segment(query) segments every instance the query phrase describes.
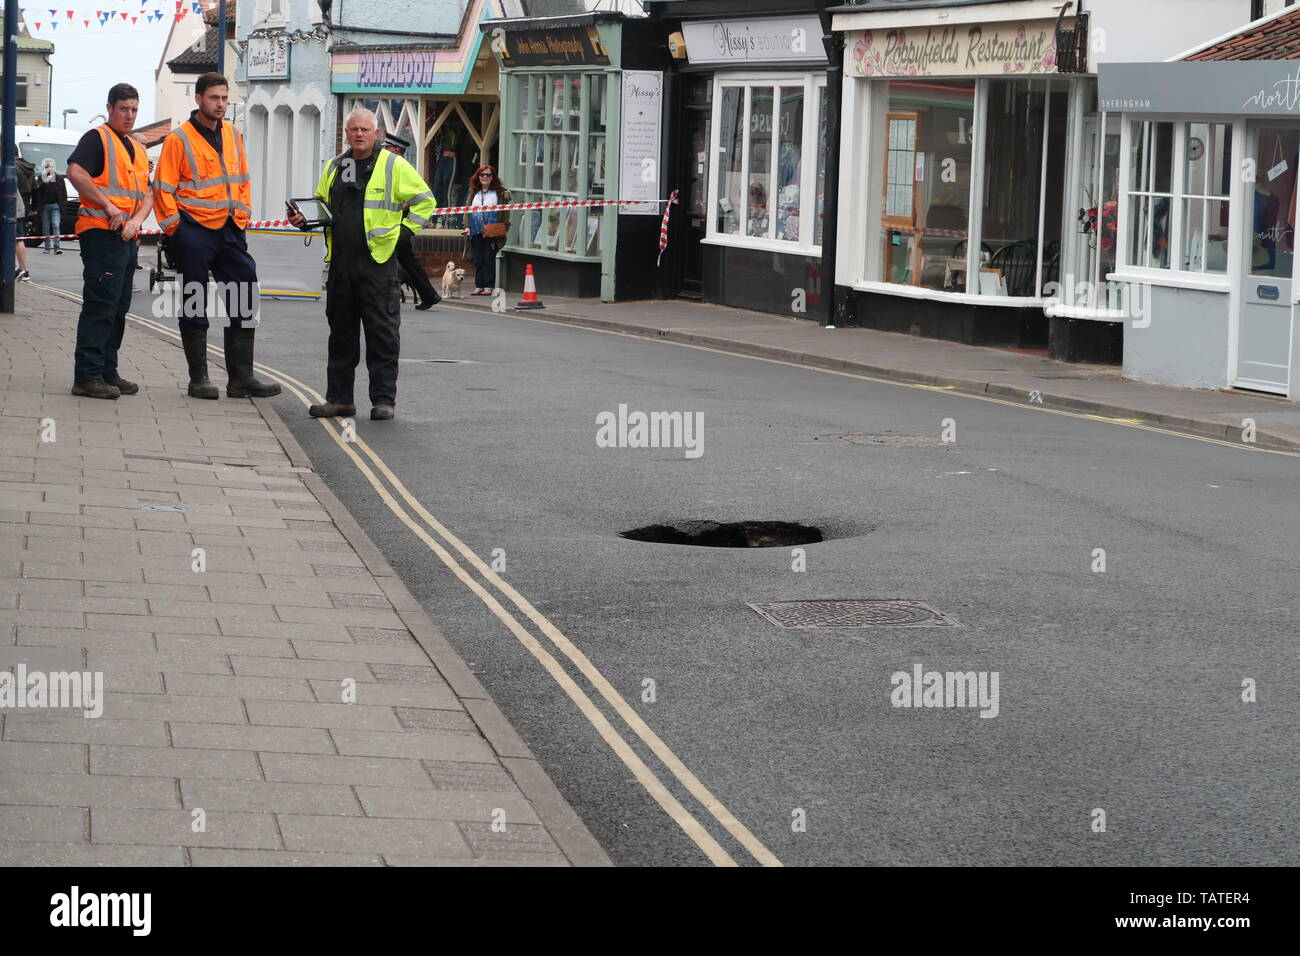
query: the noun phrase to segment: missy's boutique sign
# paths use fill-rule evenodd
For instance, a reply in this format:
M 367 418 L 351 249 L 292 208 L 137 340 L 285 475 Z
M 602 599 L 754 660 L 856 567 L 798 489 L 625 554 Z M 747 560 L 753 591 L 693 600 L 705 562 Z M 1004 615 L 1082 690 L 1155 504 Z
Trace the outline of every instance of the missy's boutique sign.
M 825 62 L 825 54 L 820 21 L 816 16 L 772 18 L 744 21 L 684 21 L 682 26 L 689 63 L 694 64 L 736 64 L 775 62 Z
M 1056 73 L 1055 19 L 883 30 L 854 31 L 850 35 L 846 68 L 848 75 L 860 77 L 957 76 L 989 76 Z

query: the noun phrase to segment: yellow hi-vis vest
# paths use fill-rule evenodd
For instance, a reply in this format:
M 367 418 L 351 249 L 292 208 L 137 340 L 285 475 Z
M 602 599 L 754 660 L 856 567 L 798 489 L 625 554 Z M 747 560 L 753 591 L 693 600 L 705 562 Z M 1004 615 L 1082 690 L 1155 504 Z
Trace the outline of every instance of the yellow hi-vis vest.
M 431 191 L 414 167 L 406 160 L 376 145 L 378 155 L 363 194 L 363 226 L 370 255 L 375 262 L 381 264 L 389 260 L 394 253 L 402 224 L 416 232 L 429 225 L 437 206 Z M 330 192 L 335 178 L 351 155 L 350 150 L 334 158 L 326 165 L 315 193 L 315 197 L 328 204 Z M 332 227 L 325 228 L 328 262 L 332 253 Z M 404 216 L 403 207 L 409 207 Z

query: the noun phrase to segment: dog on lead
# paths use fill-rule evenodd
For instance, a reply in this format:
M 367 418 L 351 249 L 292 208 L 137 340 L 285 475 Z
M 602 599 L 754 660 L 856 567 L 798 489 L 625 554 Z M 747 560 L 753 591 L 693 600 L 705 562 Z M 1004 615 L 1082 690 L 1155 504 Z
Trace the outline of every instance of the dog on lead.
M 442 294 L 443 298 L 460 297 L 461 285 L 466 275 L 465 269 L 457 268 L 454 261 L 448 261 L 442 279 Z

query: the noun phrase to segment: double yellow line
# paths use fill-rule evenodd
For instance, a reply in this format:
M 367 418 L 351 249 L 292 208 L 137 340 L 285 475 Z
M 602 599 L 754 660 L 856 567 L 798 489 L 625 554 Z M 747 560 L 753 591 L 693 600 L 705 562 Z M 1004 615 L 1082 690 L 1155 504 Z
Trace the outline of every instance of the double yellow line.
M 715 866 L 738 866 L 737 861 L 675 796 L 631 746 L 587 692 L 544 644 L 522 623 L 521 615 L 569 662 L 681 786 L 707 811 L 756 862 L 764 866 L 783 866 L 779 859 L 724 806 L 645 722 L 579 648 L 525 598 L 424 507 L 372 448 L 358 436 L 345 441 L 342 428 L 330 419 L 316 419 L 390 509 L 499 620 L 540 663 L 650 795 Z M 255 362 L 257 371 L 276 380 L 306 406 L 325 401 L 318 392 L 282 371 Z M 179 334 L 168 326 L 130 313 L 128 319 L 179 343 Z M 79 295 L 40 285 L 46 291 L 80 302 Z M 209 345 L 209 353 L 223 359 L 222 350 Z M 501 603 L 492 588 L 514 607 L 514 612 Z M 478 573 L 482 582 L 469 572 L 466 565 Z

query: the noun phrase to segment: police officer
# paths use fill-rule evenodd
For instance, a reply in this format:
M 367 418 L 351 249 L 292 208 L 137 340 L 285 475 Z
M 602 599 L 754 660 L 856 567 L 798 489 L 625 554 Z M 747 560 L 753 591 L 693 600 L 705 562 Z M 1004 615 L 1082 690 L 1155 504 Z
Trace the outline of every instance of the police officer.
M 414 289 L 419 299 L 416 305 L 416 310 L 427 310 L 439 302 L 441 298 L 428 278 L 424 269 L 415 256 L 412 246 L 413 232 L 404 226 L 400 231 L 396 252 L 400 272 L 404 281 Z M 399 157 L 404 157 L 411 144 L 406 138 L 390 133 L 384 138 L 383 147 Z
M 345 133 L 350 149 L 327 163 L 314 196 L 330 208 L 332 222 L 325 230 L 329 268 L 326 290 L 326 313 L 330 329 L 328 353 L 326 401 L 309 408 L 312 417 L 355 416 L 353 394 L 355 371 L 360 359 L 360 333 L 364 326 L 372 420 L 386 420 L 394 418 L 400 341 L 400 288 L 395 251 L 402 228 L 417 230 L 427 225 L 437 206 L 432 193 L 411 164 L 387 150 L 377 148 L 376 116 L 370 110 L 356 109 L 345 120 Z M 306 228 L 306 219 L 297 212 L 289 220 L 300 228 Z
M 209 381 L 207 366 L 207 283 L 209 272 L 216 281 L 230 323 L 223 332 L 229 397 L 268 397 L 281 393 L 279 384 L 261 382 L 253 374 L 255 325 L 260 305 L 255 262 L 249 254 L 244 232 L 251 218 L 251 190 L 243 138 L 224 117 L 228 102 L 228 81 L 220 73 L 207 73 L 196 79 L 196 107 L 189 120 L 167 134 L 155 171 L 154 198 L 160 227 L 166 232 L 169 251 L 183 280 L 179 325 L 189 370 L 188 395 L 204 399 L 218 399 L 218 389 Z
M 109 400 L 138 393 L 138 384 L 122 379 L 118 373 L 118 353 L 124 333 L 126 313 L 130 310 L 140 228 L 154 206 L 149 188 L 148 165 L 144 147 L 132 141 L 129 135 L 139 109 L 139 93 L 131 84 L 118 83 L 109 90 L 105 123 L 85 133 L 68 159 L 68 177 L 80 195 L 80 209 L 75 225 L 83 266 L 83 302 L 77 326 L 73 395 Z

